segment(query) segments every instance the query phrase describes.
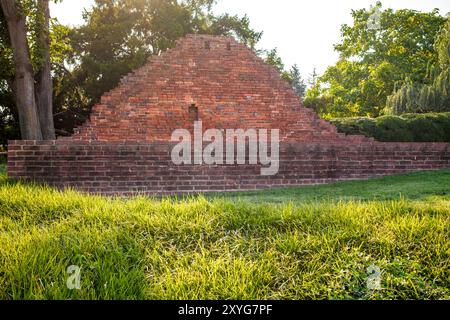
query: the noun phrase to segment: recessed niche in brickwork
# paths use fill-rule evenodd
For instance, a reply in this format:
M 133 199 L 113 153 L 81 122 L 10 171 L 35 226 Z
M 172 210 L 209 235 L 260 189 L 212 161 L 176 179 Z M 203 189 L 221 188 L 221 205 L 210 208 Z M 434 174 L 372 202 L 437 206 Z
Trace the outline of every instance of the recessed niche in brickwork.
M 189 110 L 190 120 L 194 122 L 195 121 L 199 121 L 199 112 L 198 107 L 194 104 L 192 104 L 189 108 Z

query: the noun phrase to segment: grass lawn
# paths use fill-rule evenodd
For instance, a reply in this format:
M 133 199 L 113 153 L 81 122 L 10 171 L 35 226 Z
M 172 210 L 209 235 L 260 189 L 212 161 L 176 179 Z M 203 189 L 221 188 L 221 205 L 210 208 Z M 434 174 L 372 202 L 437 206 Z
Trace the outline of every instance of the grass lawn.
M 450 299 L 450 170 L 418 173 L 367 181 L 237 194 L 201 196 L 183 199 L 152 199 L 141 197 L 127 200 L 88 196 L 72 191 L 59 192 L 47 187 L 12 182 L 0 173 L 0 299 L 392 299 Z M 66 271 L 71 264 L 81 267 L 81 290 L 69 290 L 66 285 L 69 276 Z M 367 285 L 367 269 L 373 264 L 381 269 L 381 290 L 368 290 Z
M 227 194 L 227 198 L 246 200 L 259 203 L 261 202 L 280 203 L 292 202 L 296 203 L 333 201 L 386 200 L 396 200 L 402 198 L 414 200 L 423 200 L 430 196 L 450 196 L 450 170 L 432 172 L 405 174 L 364 181 L 341 182 L 328 185 L 312 186 L 297 188 L 285 188 L 272 190 L 252 192 L 235 193 Z

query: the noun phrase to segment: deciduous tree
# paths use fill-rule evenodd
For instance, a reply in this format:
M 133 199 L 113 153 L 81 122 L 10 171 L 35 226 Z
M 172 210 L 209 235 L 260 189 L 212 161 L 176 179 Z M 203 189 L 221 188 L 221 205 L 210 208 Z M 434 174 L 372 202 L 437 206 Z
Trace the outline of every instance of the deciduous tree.
M 428 78 L 430 83 L 414 81 L 410 79 L 405 83 L 388 98 L 387 103 L 387 113 L 395 114 L 399 115 L 405 113 L 447 112 L 450 111 L 450 21 L 449 19 L 436 41 L 435 48 L 438 55 L 437 61 L 431 66 Z
M 21 134 L 23 139 L 32 140 L 38 140 L 42 139 L 42 135 L 36 103 L 35 96 L 33 67 L 31 62 L 30 51 L 27 37 L 26 14 L 24 8 L 19 1 L 13 0 L 1 0 L 1 4 L 3 15 L 7 25 L 9 39 L 13 54 L 14 66 L 14 87 L 15 99 L 18 111 Z
M 50 23 L 49 0 L 24 1 L 8 0 L 1 0 L 2 12 L 0 16 L 0 38 L 1 46 L 0 58 L 4 63 L 2 67 L 2 73 L 5 77 L 1 84 L 2 90 L 2 97 L 13 97 L 15 108 L 6 100 L 2 100 L 0 105 L 6 118 L 2 118 L 2 122 L 9 121 L 17 115 L 19 122 L 22 139 L 45 140 L 55 139 L 55 131 L 53 121 L 53 105 L 52 100 L 53 90 L 51 68 L 50 43 Z
M 445 18 L 440 15 L 437 9 L 429 13 L 419 12 L 407 9 L 395 11 L 391 9 L 382 10 L 382 6 L 379 2 L 375 8 L 356 10 L 352 11 L 353 25 L 343 25 L 341 31 L 341 42 L 334 47 L 340 53 L 340 58 L 336 65 L 329 67 L 321 78 L 318 84 L 320 97 L 326 97 L 330 102 L 327 113 L 336 116 L 378 116 L 384 113 L 387 99 L 396 86 L 400 86 L 409 79 L 415 83 L 426 81 L 429 66 L 437 61 L 438 56 L 434 46 L 436 38 L 445 22 Z M 373 14 L 377 14 L 377 22 L 374 27 L 372 21 Z

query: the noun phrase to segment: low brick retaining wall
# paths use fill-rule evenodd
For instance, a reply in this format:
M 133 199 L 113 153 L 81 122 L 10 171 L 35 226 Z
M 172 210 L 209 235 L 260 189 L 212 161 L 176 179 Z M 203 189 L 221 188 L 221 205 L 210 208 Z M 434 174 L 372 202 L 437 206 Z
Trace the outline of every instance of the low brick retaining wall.
M 280 165 L 279 174 L 272 176 L 260 176 L 261 165 L 174 165 L 171 160 L 171 151 L 174 144 L 165 142 L 119 142 L 49 141 L 45 142 L 27 141 L 10 141 L 8 151 L 8 173 L 10 177 L 30 181 L 44 182 L 58 188 L 72 187 L 85 192 L 106 195 L 130 195 L 137 194 L 160 195 L 207 192 L 262 189 L 266 188 L 328 183 L 336 181 L 362 179 L 405 172 L 450 168 L 450 143 L 387 143 L 373 142 L 350 145 L 339 145 L 308 143 L 282 143 L 280 147 Z

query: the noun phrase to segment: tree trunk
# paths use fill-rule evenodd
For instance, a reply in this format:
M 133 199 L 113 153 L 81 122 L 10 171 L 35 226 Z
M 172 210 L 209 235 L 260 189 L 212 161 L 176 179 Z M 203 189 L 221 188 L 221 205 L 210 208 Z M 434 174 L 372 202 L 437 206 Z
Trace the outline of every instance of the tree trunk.
M 15 67 L 15 79 L 16 101 L 19 115 L 19 119 L 22 139 L 27 140 L 42 140 L 42 136 L 35 99 L 33 70 L 30 57 L 28 44 L 27 40 L 26 19 L 19 4 L 16 0 L 0 0 L 4 15 L 7 22 L 8 30 L 12 47 Z
M 40 20 L 42 24 L 38 29 L 38 44 L 40 49 L 42 62 L 36 76 L 36 103 L 39 114 L 40 125 L 42 134 L 44 140 L 56 140 L 53 117 L 53 86 L 51 74 L 50 47 L 49 24 L 50 16 L 48 0 L 38 0 L 38 20 Z

